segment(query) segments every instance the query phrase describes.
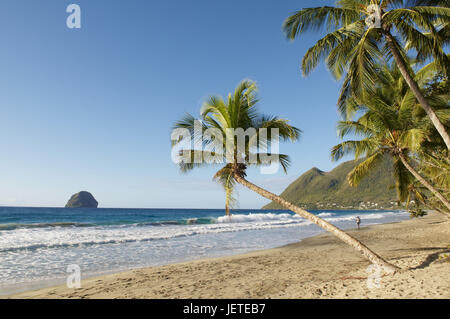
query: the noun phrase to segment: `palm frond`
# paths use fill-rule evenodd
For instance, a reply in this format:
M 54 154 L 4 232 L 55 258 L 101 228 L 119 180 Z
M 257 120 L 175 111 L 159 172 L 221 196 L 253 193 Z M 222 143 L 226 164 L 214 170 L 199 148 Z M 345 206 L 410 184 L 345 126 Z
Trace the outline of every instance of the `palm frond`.
M 333 147 L 331 153 L 331 157 L 333 161 L 337 161 L 346 155 L 350 154 L 354 154 L 355 159 L 357 159 L 367 155 L 373 153 L 377 146 L 371 138 L 366 138 L 361 140 L 353 140 L 345 141 Z
M 364 21 L 358 21 L 356 22 L 345 26 L 333 32 L 329 33 L 323 38 L 319 40 L 316 44 L 307 51 L 302 60 L 302 71 L 304 76 L 309 75 L 317 66 L 320 61 L 327 58 L 327 63 L 329 68 L 337 79 L 344 73 L 345 65 L 344 60 L 350 53 L 355 45 L 358 43 L 359 39 L 364 31 Z
M 196 168 L 205 166 L 209 166 L 217 164 L 221 164 L 225 162 L 224 154 L 219 152 L 213 152 L 202 150 L 183 149 L 179 151 L 179 157 L 180 161 L 178 165 L 182 173 L 186 173 Z M 189 159 L 187 160 L 181 160 L 183 159 Z
M 433 6 L 446 7 L 450 7 L 450 3 L 446 0 L 408 0 L 406 1 L 406 5 L 407 7 L 426 6 Z
M 382 54 L 378 46 L 378 31 L 375 29 L 368 29 L 361 38 L 357 45 L 352 50 L 348 58 L 349 60 L 348 71 L 344 80 L 338 103 L 343 109 L 345 105 L 345 100 L 353 96 L 358 96 L 363 98 L 366 95 L 371 95 L 374 91 L 376 82 L 379 77 L 379 73 L 377 71 L 377 64 L 382 58 Z
M 372 135 L 372 131 L 367 126 L 363 125 L 357 121 L 339 121 L 337 125 L 337 129 L 338 135 L 341 139 L 348 135 L 353 134 L 351 135 L 363 136 Z
M 199 144 L 208 143 L 208 141 L 203 141 L 202 134 L 196 134 L 202 132 L 204 130 L 208 129 L 208 126 L 203 122 L 196 118 L 190 114 L 186 114 L 182 119 L 178 121 L 173 125 L 172 130 L 183 129 L 187 130 L 190 134 L 188 136 L 180 135 L 177 140 L 172 140 L 172 148 L 182 143 L 188 142 L 194 144 L 194 145 Z M 196 132 L 196 126 L 199 126 L 198 129 L 200 132 Z M 189 138 L 189 141 L 186 140 L 186 137 Z
M 360 15 L 358 11 L 351 9 L 326 6 L 322 7 L 308 8 L 296 12 L 285 20 L 283 25 L 283 29 L 287 37 L 292 40 L 304 33 L 311 30 L 318 30 L 324 27 L 328 30 L 339 28 L 340 26 L 344 26 L 360 20 Z
M 271 137 L 271 129 L 278 129 L 278 133 L 280 138 L 284 141 L 288 141 L 289 140 L 293 142 L 297 141 L 299 139 L 302 132 L 299 128 L 290 125 L 289 120 L 280 118 L 276 116 L 261 115 L 252 125 L 257 129 L 267 129 L 268 133 L 267 138 L 270 139 Z
M 422 129 L 418 128 L 414 129 L 410 129 L 402 133 L 398 140 L 398 145 L 404 148 L 406 148 L 414 152 L 414 151 L 418 151 L 420 149 L 422 144 L 425 140 L 427 138 L 428 132 Z
M 398 158 L 394 158 L 393 168 L 394 168 L 395 189 L 396 189 L 398 200 L 403 203 L 408 198 L 409 192 L 409 186 L 413 183 L 413 179 L 410 173 L 404 166 Z
M 438 61 L 432 61 L 426 65 L 421 68 L 417 73 L 416 71 L 416 78 L 415 78 L 419 85 L 423 86 L 426 82 L 431 80 L 434 76 L 440 72 L 440 68 L 437 62 Z M 447 59 L 450 59 L 450 53 L 448 54 L 447 55 Z
M 385 155 L 381 152 L 376 152 L 376 153 L 368 157 L 363 161 L 356 166 L 347 176 L 347 180 L 352 187 L 358 186 L 362 179 L 367 176 L 369 172 L 373 169 L 383 160 L 384 156 Z
M 249 166 L 268 166 L 276 163 L 280 164 L 283 169 L 283 170 L 286 174 L 291 162 L 289 156 L 284 154 L 261 153 L 254 153 L 248 155 L 251 157 L 253 157 L 252 156 L 258 160 L 254 163 L 249 163 Z

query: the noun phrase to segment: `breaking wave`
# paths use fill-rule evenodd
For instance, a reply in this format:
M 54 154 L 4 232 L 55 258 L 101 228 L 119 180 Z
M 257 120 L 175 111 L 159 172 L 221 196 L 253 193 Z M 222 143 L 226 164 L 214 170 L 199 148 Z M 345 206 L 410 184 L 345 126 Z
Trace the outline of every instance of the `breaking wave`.
M 151 241 L 218 233 L 292 227 L 301 227 L 313 224 L 295 214 L 285 213 L 251 213 L 249 214 L 238 214 L 230 216 L 223 216 L 216 218 L 192 218 L 175 221 L 168 221 L 114 225 L 98 225 L 87 223 L 57 223 L 21 225 L 13 224 L 0 224 L 0 252 L 71 247 Z M 358 214 L 354 212 L 350 214 L 345 214 L 322 212 L 317 215 L 332 223 L 339 223 L 353 221 Z M 360 214 L 364 224 L 374 222 L 378 219 L 387 218 L 392 215 L 403 214 L 398 212 L 377 212 L 373 213 Z

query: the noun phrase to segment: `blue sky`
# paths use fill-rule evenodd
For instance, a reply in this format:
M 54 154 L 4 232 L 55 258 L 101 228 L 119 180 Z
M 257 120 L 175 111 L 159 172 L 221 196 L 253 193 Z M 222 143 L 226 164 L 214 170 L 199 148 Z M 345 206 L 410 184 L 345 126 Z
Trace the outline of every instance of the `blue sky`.
M 328 171 L 338 164 L 330 161 L 330 148 L 339 142 L 336 133 L 336 123 L 339 118 L 336 107 L 339 86 L 322 64 L 309 78 L 302 78 L 299 67 L 302 55 L 319 38 L 319 34 L 312 34 L 293 42 L 286 41 L 281 29 L 282 21 L 291 13 L 304 7 L 332 4 L 332 1 L 195 0 L 191 1 L 93 0 L 5 0 L 0 2 L 0 38 L 2 42 L 0 82 L 0 205 L 29 206 L 63 206 L 72 194 L 81 190 L 91 191 L 103 207 L 158 207 L 223 208 L 224 198 L 221 188 L 210 180 L 216 170 L 207 168 L 182 175 L 171 161 L 170 142 L 170 129 L 174 121 L 187 112 L 197 115 L 203 100 L 210 94 L 227 95 L 244 77 L 258 81 L 260 101 L 259 107 L 262 112 L 290 119 L 291 123 L 305 131 L 299 143 L 281 145 L 281 152 L 291 155 L 292 163 L 289 174 L 261 175 L 256 169 L 249 172 L 248 178 L 263 187 L 278 193 L 299 175 L 313 167 Z M 66 27 L 66 7 L 73 2 L 81 6 L 82 12 L 82 28 L 74 31 Z M 240 208 L 258 208 L 268 202 L 252 192 L 239 189 Z

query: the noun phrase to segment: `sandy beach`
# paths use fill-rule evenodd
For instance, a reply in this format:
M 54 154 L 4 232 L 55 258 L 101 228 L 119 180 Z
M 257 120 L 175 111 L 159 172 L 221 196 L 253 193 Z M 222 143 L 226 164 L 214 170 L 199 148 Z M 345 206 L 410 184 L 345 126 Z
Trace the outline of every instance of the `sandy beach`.
M 84 280 L 80 289 L 69 289 L 65 286 L 54 287 L 8 296 L 6 298 L 450 298 L 450 261 L 443 262 L 438 256 L 450 252 L 450 221 L 435 212 L 425 217 L 402 222 L 364 227 L 359 230 L 353 230 L 349 232 L 389 261 L 402 268 L 400 272 L 392 276 L 382 277 L 378 287 L 376 283 L 368 289 L 369 263 L 356 252 L 330 235 L 325 234 L 303 240 L 298 243 L 279 248 L 254 252 L 238 256 L 202 260 L 157 267 L 152 267 Z

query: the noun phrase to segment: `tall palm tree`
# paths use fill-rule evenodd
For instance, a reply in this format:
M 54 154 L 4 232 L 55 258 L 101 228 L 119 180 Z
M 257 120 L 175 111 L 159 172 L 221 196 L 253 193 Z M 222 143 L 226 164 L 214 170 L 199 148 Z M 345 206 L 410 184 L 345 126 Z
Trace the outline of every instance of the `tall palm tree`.
M 433 181 L 433 186 L 446 198 L 450 198 L 450 158 L 445 153 L 435 150 L 431 152 L 423 152 L 419 153 L 419 161 L 416 167 L 424 176 Z M 407 202 L 410 202 L 409 198 L 412 197 L 416 203 L 419 202 L 430 209 L 445 214 L 450 220 L 450 211 L 436 198 L 427 194 L 427 189 L 417 182 L 413 182 L 409 187 L 410 193 Z
M 381 162 L 385 155 L 393 156 L 397 190 L 400 201 L 406 199 L 409 192 L 408 187 L 412 182 L 408 172 L 444 204 L 450 213 L 450 201 L 424 177 L 419 172 L 411 162 L 421 151 L 422 145 L 429 137 L 430 133 L 426 126 L 413 120 L 413 116 L 415 102 L 414 98 L 407 94 L 403 96 L 395 92 L 397 88 L 395 82 L 387 82 L 385 87 L 377 88 L 377 93 L 370 97 L 366 97 L 360 110 L 364 113 L 354 121 L 339 121 L 338 126 L 338 132 L 341 138 L 350 135 L 356 135 L 363 138 L 356 140 L 348 140 L 333 147 L 331 154 L 334 160 L 338 160 L 347 154 L 355 154 L 355 159 L 366 158 L 348 174 L 349 185 L 357 186 L 364 176 Z
M 335 78 L 339 79 L 345 74 L 338 105 L 341 111 L 345 113 L 346 98 L 351 95 L 370 95 L 376 82 L 379 77 L 376 71 L 376 66 L 379 61 L 393 58 L 406 82 L 444 141 L 448 150 L 450 147 L 450 138 L 448 132 L 424 95 L 416 81 L 414 71 L 406 61 L 407 51 L 411 49 L 415 53 L 418 60 L 423 62 L 432 57 L 444 73 L 448 74 L 450 70 L 449 59 L 442 48 L 450 42 L 450 2 L 439 0 L 338 0 L 335 7 L 328 6 L 303 9 L 288 17 L 284 23 L 283 28 L 288 38 L 292 40 L 310 30 L 316 30 L 325 27 L 330 32 L 307 51 L 302 61 L 302 70 L 304 75 L 308 75 L 318 64 L 320 60 L 325 59 L 328 67 Z
M 399 269 L 386 261 L 359 241 L 335 226 L 274 194 L 257 186 L 246 179 L 246 169 L 251 166 L 263 166 L 277 163 L 281 165 L 285 172 L 289 164 L 289 156 L 282 154 L 267 160 L 268 155 L 275 155 L 268 152 L 267 147 L 272 145 L 272 129 L 279 130 L 279 137 L 283 140 L 297 141 L 300 136 L 300 130 L 288 124 L 288 121 L 274 116 L 267 116 L 259 114 L 256 110 L 255 106 L 257 102 L 256 93 L 257 88 L 254 82 L 246 80 L 238 85 L 233 94 L 230 93 L 226 99 L 214 96 L 210 97 L 201 109 L 199 122 L 191 115 L 185 116 L 182 120 L 175 123 L 174 128 L 187 130 L 190 134 L 177 134 L 176 139 L 172 141 L 172 145 L 182 158 L 187 155 L 191 158 L 197 158 L 196 163 L 180 161 L 179 165 L 182 172 L 187 172 L 196 167 L 214 164 L 226 164 L 215 174 L 214 179 L 223 185 L 226 195 L 226 210 L 228 215 L 233 192 L 237 183 L 242 185 L 268 199 L 276 202 L 328 231 L 357 250 L 373 263 L 380 266 L 387 272 L 394 272 Z M 256 129 L 256 133 L 245 138 L 244 147 L 238 147 L 237 137 L 230 134 L 230 130 L 240 128 L 246 131 L 252 128 Z M 202 132 L 212 129 L 216 130 L 216 135 L 213 139 L 210 134 L 202 137 L 194 132 L 200 123 Z M 258 129 L 267 129 L 267 135 L 263 134 L 264 131 Z M 233 147 L 229 148 L 231 140 Z
M 429 138 L 422 144 L 421 149 L 418 153 L 418 159 L 416 167 L 422 175 L 433 182 L 433 186 L 446 198 L 450 198 L 450 160 L 449 153 L 436 131 L 431 128 Z M 450 88 L 449 77 L 442 74 L 437 69 L 435 63 L 432 62 L 417 72 L 417 80 L 427 97 L 433 101 L 442 100 L 442 106 L 432 105 L 441 118 L 447 118 L 447 123 L 450 123 Z M 435 197 L 427 195 L 427 189 L 417 182 L 410 186 L 411 191 L 410 194 L 416 201 L 421 203 L 429 208 L 442 213 L 449 210 Z M 415 113 L 416 117 L 424 117 L 424 112 L 417 109 Z M 447 217 L 450 218 L 450 213 Z

